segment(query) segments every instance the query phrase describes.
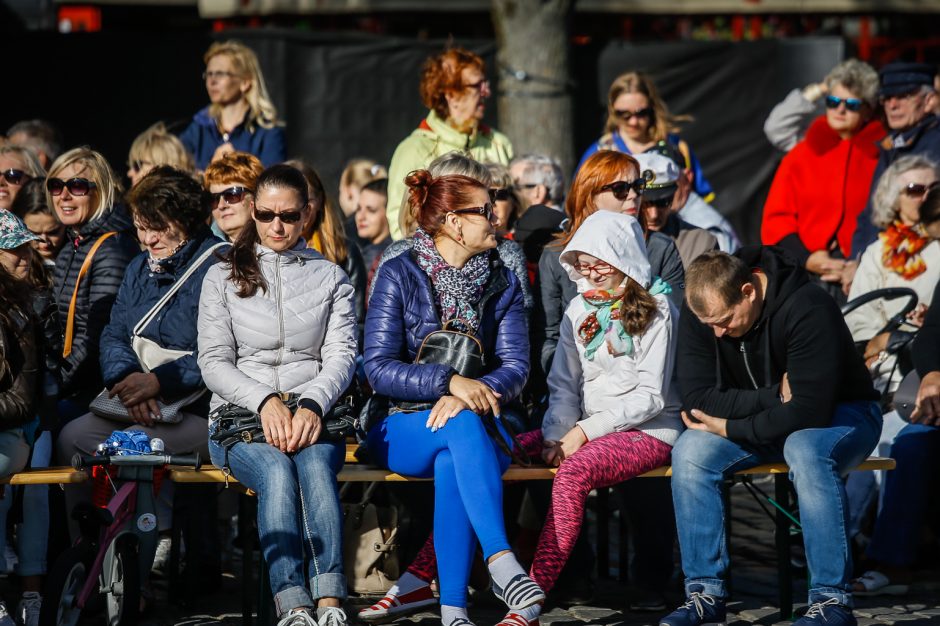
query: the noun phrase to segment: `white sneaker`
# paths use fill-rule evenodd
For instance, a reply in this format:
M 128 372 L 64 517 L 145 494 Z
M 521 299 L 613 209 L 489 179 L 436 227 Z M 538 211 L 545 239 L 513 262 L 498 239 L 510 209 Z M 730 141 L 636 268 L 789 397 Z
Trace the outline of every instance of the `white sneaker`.
M 17 608 L 17 621 L 23 626 L 38 626 L 42 600 L 41 595 L 37 592 L 24 592 Z
M 317 621 L 317 626 L 347 626 L 347 617 L 343 609 L 336 607 L 323 607 L 316 610 L 322 613 Z
M 0 626 L 16 626 L 16 623 L 13 618 L 10 614 L 4 602 L 0 600 Z
M 292 611 L 283 616 L 278 622 L 276 626 L 318 626 L 318 623 L 313 613 L 313 609 L 304 608 L 298 610 Z M 0 626 L 6 626 L 1 623 Z
M 169 565 L 170 555 L 172 544 L 170 536 L 166 535 L 161 535 L 157 543 L 155 555 L 151 570 L 153 573 L 164 573 Z

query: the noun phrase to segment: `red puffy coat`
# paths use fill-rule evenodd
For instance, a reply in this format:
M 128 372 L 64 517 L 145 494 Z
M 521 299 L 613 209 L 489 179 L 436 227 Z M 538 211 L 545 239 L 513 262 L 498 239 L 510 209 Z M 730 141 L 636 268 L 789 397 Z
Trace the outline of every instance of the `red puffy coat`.
M 879 143 L 887 134 L 880 121 L 870 121 L 852 139 L 844 140 L 829 127 L 824 114 L 813 122 L 806 135 L 783 159 L 776 173 L 765 205 L 761 230 L 762 243 L 766 245 L 782 245 L 803 261 L 812 252 L 827 249 L 835 238 L 844 256 L 848 259 L 857 217 L 867 204 L 872 177 L 879 157 Z

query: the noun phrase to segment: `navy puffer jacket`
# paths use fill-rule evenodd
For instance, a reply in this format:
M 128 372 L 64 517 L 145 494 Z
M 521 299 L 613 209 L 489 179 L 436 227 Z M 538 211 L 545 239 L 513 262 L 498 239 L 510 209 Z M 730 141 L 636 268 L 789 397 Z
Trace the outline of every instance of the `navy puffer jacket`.
M 157 273 L 151 272 L 147 263 L 148 252 L 141 253 L 130 262 L 111 312 L 110 322 L 105 328 L 100 341 L 100 363 L 105 385 L 110 388 L 130 374 L 143 371 L 132 347 L 132 334 L 135 326 L 186 271 L 210 247 L 221 242 L 206 227 L 164 263 L 165 272 Z M 154 341 L 164 348 L 189 351 L 195 351 L 197 346 L 197 321 L 201 289 L 205 273 L 218 260 L 214 253 L 195 271 L 148 325 L 141 331 L 141 336 Z M 193 391 L 204 384 L 195 354 L 165 364 L 153 370 L 159 381 L 161 398 L 168 399 L 177 398 Z
M 441 365 L 415 365 L 414 358 L 421 343 L 430 332 L 441 329 L 442 325 L 429 277 L 418 265 L 411 251 L 386 261 L 379 270 L 367 313 L 364 349 L 364 368 L 369 381 L 375 392 L 397 400 L 416 402 L 432 402 L 449 393 L 448 384 L 454 369 Z M 477 336 L 483 344 L 487 366 L 486 372 L 479 380 L 501 395 L 500 402 L 504 405 L 513 400 L 523 389 L 529 370 L 529 346 L 522 290 L 518 280 L 512 272 L 504 266 L 495 251 L 490 254 L 491 274 L 480 303 L 481 325 Z

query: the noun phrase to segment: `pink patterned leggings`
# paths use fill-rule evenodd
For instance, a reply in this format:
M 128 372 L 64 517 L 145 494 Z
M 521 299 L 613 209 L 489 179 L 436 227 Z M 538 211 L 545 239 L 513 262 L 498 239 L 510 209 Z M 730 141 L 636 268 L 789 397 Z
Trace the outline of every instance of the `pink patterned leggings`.
M 561 464 L 553 481 L 551 505 L 538 544 L 530 575 L 546 593 L 552 589 L 569 556 L 580 533 L 588 494 L 595 488 L 612 486 L 663 465 L 669 461 L 672 447 L 638 430 L 609 434 L 589 442 Z M 413 575 L 429 582 L 436 576 L 436 563 L 432 538 L 431 536 L 408 569 Z M 541 429 L 519 435 L 517 443 L 534 459 L 540 459 L 543 439 Z

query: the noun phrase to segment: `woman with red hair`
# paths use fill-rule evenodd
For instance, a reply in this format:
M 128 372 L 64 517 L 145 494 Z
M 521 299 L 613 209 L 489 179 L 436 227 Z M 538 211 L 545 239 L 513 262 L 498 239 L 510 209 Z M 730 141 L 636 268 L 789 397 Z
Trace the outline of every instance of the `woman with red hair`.
M 467 584 L 477 541 L 482 547 L 495 592 L 511 610 L 519 610 L 544 600 L 543 591 L 528 577 L 509 548 L 503 519 L 501 476 L 511 460 L 506 451 L 511 442 L 500 418 L 503 407 L 520 393 L 528 375 L 528 339 L 521 285 L 513 272 L 499 261 L 492 203 L 485 185 L 461 174 L 433 177 L 424 169 L 407 176 L 411 206 L 416 207 L 418 227 L 412 250 L 386 261 L 378 271 L 366 319 L 364 370 L 375 392 L 389 399 L 390 414 L 369 429 L 367 447 L 374 462 L 400 474 L 435 480 L 434 540 L 438 563 L 442 623 L 446 626 L 472 626 L 466 613 Z M 485 359 L 478 377 L 464 377 L 448 364 L 414 363 L 426 336 L 447 326 L 478 338 Z
M 399 213 L 405 199 L 405 178 L 410 172 L 427 167 L 434 158 L 452 151 L 466 153 L 481 163 L 492 162 L 508 165 L 513 155 L 512 145 L 506 136 L 482 123 L 485 110 L 485 101 L 491 94 L 483 59 L 474 53 L 460 48 L 451 48 L 425 61 L 419 90 L 423 103 L 430 111 L 415 130 L 398 145 L 390 163 L 387 214 L 392 237 L 399 240 L 403 236 L 399 222 Z

